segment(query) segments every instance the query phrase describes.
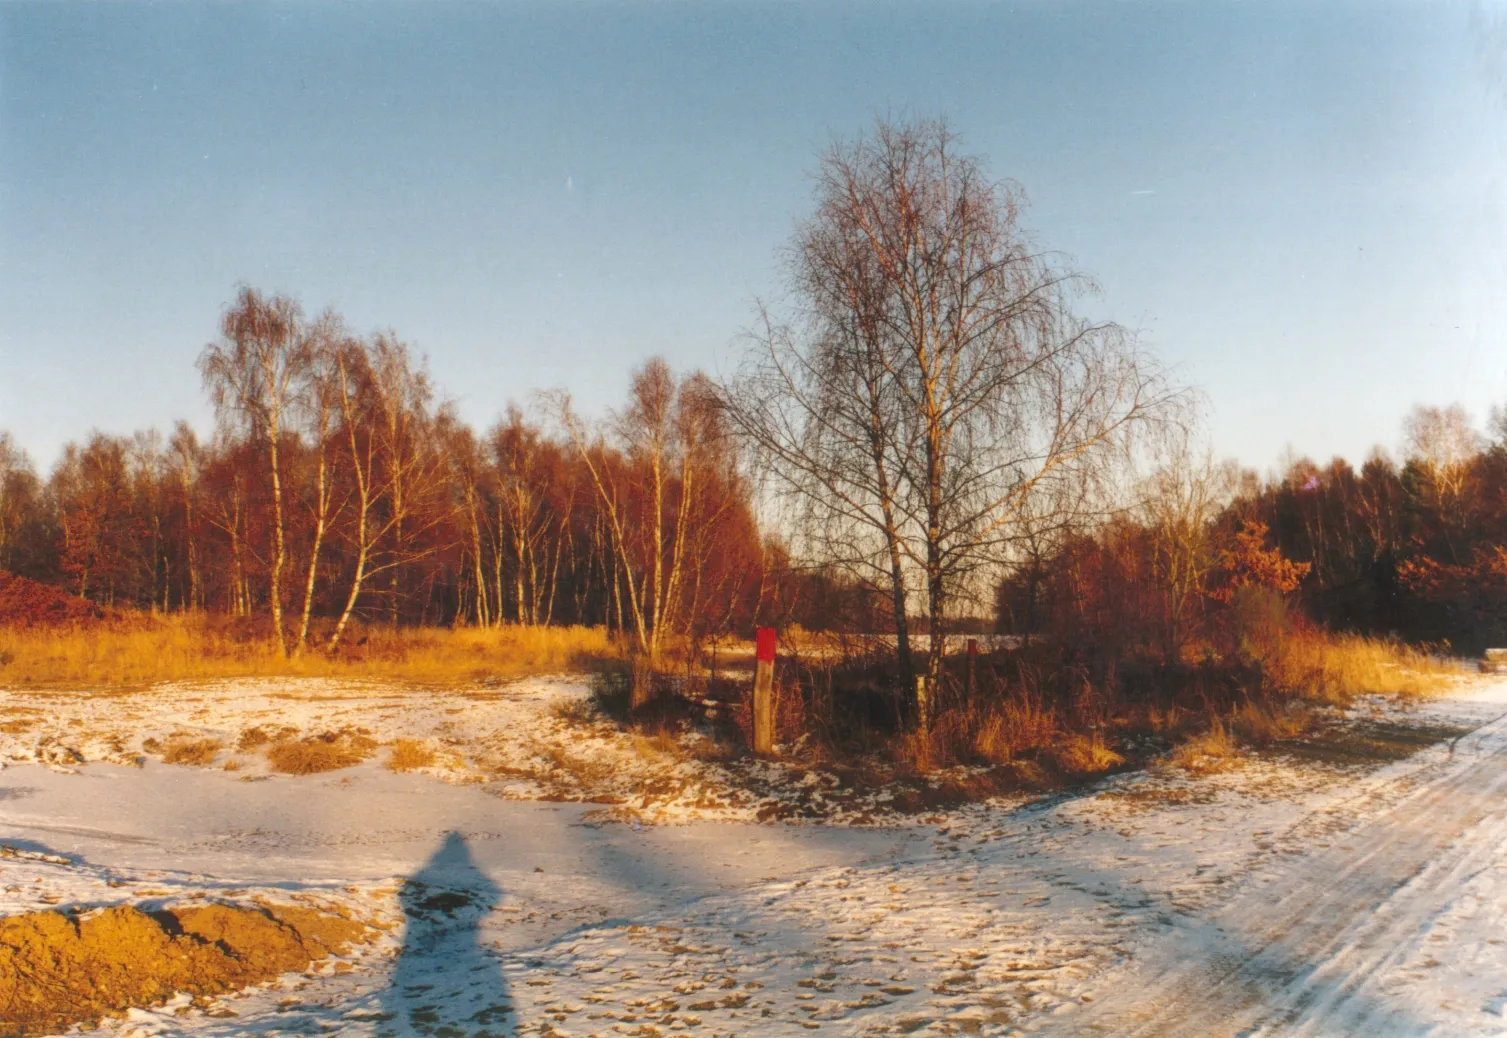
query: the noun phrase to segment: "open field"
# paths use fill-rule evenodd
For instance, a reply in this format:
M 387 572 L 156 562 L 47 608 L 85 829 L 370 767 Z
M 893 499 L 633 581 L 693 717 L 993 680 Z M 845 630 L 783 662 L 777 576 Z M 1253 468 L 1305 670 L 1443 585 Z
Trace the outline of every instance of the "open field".
M 1474 681 L 1413 705 L 1366 699 L 1320 737 L 1242 758 L 1203 778 L 1172 768 L 1124 773 L 1071 792 L 906 815 L 834 799 L 808 824 L 757 824 L 778 789 L 821 788 L 823 777 L 782 774 L 765 788 L 730 764 L 660 751 L 590 715 L 581 680 L 533 679 L 498 688 L 422 693 L 323 680 L 235 682 L 103 695 L 7 692 L 0 748 L 0 911 L 310 900 L 375 926 L 376 939 L 244 992 L 174 1000 L 106 1022 L 102 1033 L 123 1035 L 770 1034 L 1075 1034 L 1500 1033 L 1507 954 L 1492 936 L 1507 821 L 1498 791 L 1507 747 L 1507 682 Z M 268 749 L 340 732 L 359 764 L 299 776 L 276 771 Z M 182 746 L 191 763 L 163 764 L 169 745 Z M 415 770 L 386 766 L 399 747 Z

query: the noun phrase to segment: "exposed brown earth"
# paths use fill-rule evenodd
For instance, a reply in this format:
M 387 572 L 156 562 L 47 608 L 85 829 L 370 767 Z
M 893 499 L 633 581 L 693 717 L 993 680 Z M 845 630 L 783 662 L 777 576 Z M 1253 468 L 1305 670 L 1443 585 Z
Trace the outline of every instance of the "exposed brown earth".
M 116 906 L 76 915 L 58 911 L 35 912 L 0 920 L 0 1038 L 20 1038 L 64 1032 L 77 1023 L 91 1023 L 131 1008 L 162 1004 L 180 991 L 199 997 L 216 995 L 307 969 L 311 964 L 374 936 L 373 929 L 348 917 L 302 906 L 266 904 L 255 907 L 210 903 L 149 912 L 130 906 Z

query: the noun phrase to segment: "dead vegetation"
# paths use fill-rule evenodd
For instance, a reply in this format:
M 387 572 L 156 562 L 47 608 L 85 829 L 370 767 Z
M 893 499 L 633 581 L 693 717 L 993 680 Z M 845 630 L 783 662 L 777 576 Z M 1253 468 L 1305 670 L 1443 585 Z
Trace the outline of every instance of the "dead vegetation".
M 389 749 L 385 764 L 389 770 L 399 773 L 411 772 L 433 766 L 436 760 L 436 755 L 433 749 L 423 742 L 415 739 L 399 739 L 394 741 Z
M 342 953 L 375 935 L 371 928 L 346 916 L 305 906 L 265 904 L 256 907 L 211 903 L 147 911 L 128 905 L 78 913 L 46 911 L 0 919 L 0 1038 L 20 1038 L 61 1033 L 79 1024 L 88 1026 L 132 1008 L 159 1005 L 181 991 L 202 999 L 308 969 L 312 962 Z
M 316 774 L 354 766 L 369 758 L 378 745 L 365 730 L 346 729 L 336 732 L 327 732 L 300 738 L 285 738 L 271 744 L 266 751 L 266 758 L 274 771 L 295 775 Z
M 913 799 L 918 809 L 1073 783 L 1154 760 L 1199 775 L 1232 766 L 1249 750 L 1291 744 L 1310 736 L 1322 720 L 1365 694 L 1421 695 L 1453 681 L 1454 670 L 1424 652 L 1397 643 L 1329 633 L 1288 621 L 1284 613 L 1273 626 L 1237 629 L 1238 648 L 1221 655 L 1208 646 L 1171 665 L 1156 659 L 1065 663 L 1056 647 L 1026 642 L 984 651 L 971 664 L 963 653 L 949 657 L 929 730 L 917 729 L 909 700 L 896 686 L 888 647 L 871 639 L 783 641 L 777 678 L 776 723 L 778 754 L 786 763 L 824 771 L 855 788 L 895 787 L 899 810 Z M 733 760 L 746 755 L 752 732 L 747 677 L 680 657 L 666 658 L 650 677 L 654 695 L 648 707 L 628 711 L 631 671 L 605 669 L 597 682 L 597 710 L 629 726 L 639 753 L 647 759 L 686 758 Z M 686 701 L 730 703 L 707 723 Z
M 162 761 L 168 764 L 198 766 L 205 766 L 212 763 L 223 746 L 217 738 L 198 738 L 182 735 L 173 735 L 161 748 Z
M 1280 690 L 1306 699 L 1344 706 L 1360 695 L 1373 694 L 1414 696 L 1432 693 L 1453 679 L 1459 672 L 1439 657 L 1396 641 L 1343 634 L 1330 634 L 1310 627 L 1291 630 L 1260 657 L 1269 681 Z
M 604 628 L 517 625 L 482 629 L 348 627 L 338 650 L 331 654 L 313 648 L 293 658 L 284 658 L 264 628 L 206 614 L 176 614 L 162 617 L 134 614 L 89 622 L 42 626 L 0 625 L 0 686 L 16 688 L 96 688 L 133 687 L 173 681 L 250 677 L 306 676 L 395 681 L 411 685 L 450 686 L 483 683 L 534 674 L 574 672 L 620 653 Z
M 1235 763 L 1241 752 L 1228 727 L 1220 720 L 1216 720 L 1208 729 L 1187 739 L 1176 746 L 1166 758 L 1167 763 L 1194 775 L 1209 774 L 1227 769 Z

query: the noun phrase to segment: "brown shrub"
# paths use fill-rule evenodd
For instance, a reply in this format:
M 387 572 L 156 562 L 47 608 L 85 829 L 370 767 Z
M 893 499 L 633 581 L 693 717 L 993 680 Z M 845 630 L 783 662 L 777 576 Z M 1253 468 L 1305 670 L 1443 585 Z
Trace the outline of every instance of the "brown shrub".
M 342 916 L 296 906 L 269 905 L 253 908 L 215 903 L 148 913 L 131 906 L 116 906 L 77 916 L 58 911 L 36 912 L 0 920 L 0 1038 L 17 1038 L 58 1033 L 139 1007 L 157 1006 L 182 991 L 198 996 L 214 995 L 307 969 L 312 961 L 343 952 L 353 943 L 366 941 L 374 934 L 366 925 Z
M 556 719 L 571 725 L 584 726 L 596 719 L 597 711 L 589 699 L 577 698 L 567 698 L 554 703 L 550 710 L 551 715 Z
M 365 733 L 343 730 L 339 732 L 329 732 L 296 740 L 288 739 L 274 743 L 266 752 L 267 761 L 275 771 L 297 775 L 315 774 L 353 766 L 367 759 L 376 747 L 376 742 Z
M 202 766 L 211 764 L 223 745 L 219 740 L 211 738 L 196 739 L 180 735 L 173 735 L 162 748 L 162 760 L 167 764 Z
M 404 738 L 395 740 L 391 746 L 385 763 L 387 768 L 395 772 L 409 772 L 432 766 L 435 762 L 436 756 L 433 750 L 426 744 L 418 740 Z
M 257 726 L 241 731 L 237 741 L 237 748 L 242 751 L 248 751 L 264 745 L 270 741 L 270 737 L 261 727 Z
M 48 628 L 101 620 L 108 615 L 104 609 L 85 599 L 70 594 L 60 589 L 0 570 L 0 626 L 21 629 Z

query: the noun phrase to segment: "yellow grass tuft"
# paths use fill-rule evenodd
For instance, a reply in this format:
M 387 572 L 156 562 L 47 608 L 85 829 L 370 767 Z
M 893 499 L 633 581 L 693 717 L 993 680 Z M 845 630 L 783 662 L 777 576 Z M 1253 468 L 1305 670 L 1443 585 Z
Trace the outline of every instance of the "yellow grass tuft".
M 248 751 L 253 750 L 272 741 L 272 737 L 260 725 L 244 730 L 240 733 L 237 742 L 237 748 L 242 751 Z
M 167 764 L 202 766 L 211 764 L 223 745 L 219 740 L 211 738 L 195 739 L 187 736 L 175 735 L 162 746 L 162 760 Z
M 930 733 L 909 732 L 898 738 L 895 749 L 897 759 L 919 771 L 956 764 L 1014 764 L 1021 756 L 1055 746 L 1061 738 L 1057 713 L 1037 696 L 1025 693 L 996 702 L 970 704 L 948 708 L 937 717 Z
M 1283 705 L 1264 707 L 1249 702 L 1229 717 L 1231 732 L 1244 742 L 1258 747 L 1303 735 L 1314 724 L 1314 712 L 1296 701 Z
M 99 688 L 148 685 L 169 681 L 254 677 L 302 676 L 384 680 L 431 686 L 457 686 L 534 674 L 568 672 L 620 654 L 604 628 L 515 626 L 492 629 L 401 628 L 373 627 L 346 630 L 346 643 L 331 655 L 312 645 L 294 658 L 283 659 L 269 637 L 251 637 L 223 618 L 202 614 L 176 614 L 165 617 L 137 616 L 78 627 L 43 629 L 0 628 L 0 687 L 52 687 Z
M 1176 747 L 1167 757 L 1167 763 L 1195 775 L 1208 774 L 1226 769 L 1234 764 L 1240 756 L 1240 751 L 1229 729 L 1221 721 L 1216 721 L 1209 729 L 1189 739 Z
M 1066 736 L 1050 750 L 1053 761 L 1059 770 L 1067 774 L 1080 775 L 1098 774 L 1125 762 L 1125 757 L 1106 746 L 1100 733 L 1096 732 L 1089 736 L 1074 733 Z
M 636 753 L 642 758 L 653 761 L 669 757 L 678 757 L 682 755 L 679 742 L 671 733 L 662 730 L 649 732 L 635 732 L 632 736 L 632 744 Z
M 300 739 L 288 739 L 274 743 L 266 752 L 267 761 L 275 771 L 297 775 L 315 774 L 353 766 L 367 759 L 376 746 L 375 741 L 363 733 L 347 731 L 325 733 Z
M 431 747 L 419 740 L 405 738 L 395 740 L 391 746 L 385 764 L 388 769 L 399 773 L 415 771 L 431 766 L 435 763 L 436 755 Z
M 973 728 L 973 749 L 978 756 L 992 763 L 1005 763 L 1014 760 L 1019 754 L 1050 745 L 1057 736 L 1058 721 L 1055 711 L 1044 705 L 1039 698 L 1031 695 L 1021 695 L 983 712 L 981 719 Z

